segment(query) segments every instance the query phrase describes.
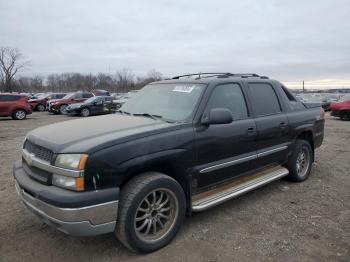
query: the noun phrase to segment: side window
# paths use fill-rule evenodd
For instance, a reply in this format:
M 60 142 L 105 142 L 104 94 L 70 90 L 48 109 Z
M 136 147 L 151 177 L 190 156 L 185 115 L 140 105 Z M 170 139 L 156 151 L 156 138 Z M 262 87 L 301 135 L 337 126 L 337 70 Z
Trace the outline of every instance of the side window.
M 89 98 L 93 96 L 91 93 L 83 93 L 83 98 Z
M 238 84 L 234 84 L 230 83 L 231 84 L 225 84 L 217 86 L 212 93 L 210 98 L 208 102 L 206 112 L 214 108 L 225 108 L 230 110 L 232 114 L 234 120 L 238 120 L 248 118 L 248 113 L 246 104 L 245 99 L 240 86 Z
M 82 97 L 82 93 L 77 93 L 74 95 L 74 99 L 81 99 Z
M 3 102 L 8 101 L 16 101 L 20 99 L 21 97 L 22 96 L 8 95 L 3 95 L 1 96 L 0 97 L 0 101 L 5 101 Z
M 279 102 L 276 94 L 273 88 L 270 84 L 264 83 L 249 83 L 248 85 L 250 90 L 251 100 L 253 108 L 255 113 L 258 117 L 260 116 L 276 114 L 281 112 L 281 110 Z
M 289 91 L 289 89 L 282 85 L 281 86 L 281 87 L 284 92 L 284 93 L 287 97 L 289 101 L 293 102 L 297 102 L 297 101 L 293 94 Z

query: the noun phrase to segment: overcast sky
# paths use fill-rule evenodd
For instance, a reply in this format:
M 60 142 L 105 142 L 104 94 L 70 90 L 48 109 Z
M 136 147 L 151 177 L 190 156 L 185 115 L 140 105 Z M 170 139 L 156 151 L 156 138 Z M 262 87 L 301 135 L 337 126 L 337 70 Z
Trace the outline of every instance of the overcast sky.
M 276 0 L 222 1 L 188 1 L 184 0 L 160 1 L 127 1 L 105 0 L 96 1 L 78 0 L 63 1 L 35 0 L 0 0 L 0 46 L 18 47 L 27 58 L 31 60 L 31 67 L 21 73 L 27 75 L 69 72 L 95 73 L 100 72 L 112 73 L 121 68 L 130 68 L 137 74 L 144 74 L 151 69 L 155 69 L 167 76 L 192 72 L 224 71 L 235 72 L 255 72 L 288 82 L 313 81 L 334 81 L 341 85 L 350 84 L 350 0 L 336 0 L 280 1 Z

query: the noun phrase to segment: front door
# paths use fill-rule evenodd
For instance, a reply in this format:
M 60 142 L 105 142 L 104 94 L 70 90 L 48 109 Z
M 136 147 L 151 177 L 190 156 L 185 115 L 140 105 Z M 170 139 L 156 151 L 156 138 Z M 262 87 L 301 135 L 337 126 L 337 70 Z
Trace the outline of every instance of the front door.
M 240 84 L 236 83 L 229 83 L 216 86 L 212 92 L 203 115 L 205 116 L 212 108 L 225 108 L 231 111 L 233 118 L 233 122 L 229 124 L 222 124 L 205 126 L 201 125 L 195 128 L 195 134 L 197 158 L 197 164 L 195 173 L 196 185 L 197 189 L 208 187 L 229 179 L 250 170 L 250 162 L 256 158 L 256 152 L 254 146 L 256 135 L 256 127 L 253 119 L 248 111 L 245 98 Z

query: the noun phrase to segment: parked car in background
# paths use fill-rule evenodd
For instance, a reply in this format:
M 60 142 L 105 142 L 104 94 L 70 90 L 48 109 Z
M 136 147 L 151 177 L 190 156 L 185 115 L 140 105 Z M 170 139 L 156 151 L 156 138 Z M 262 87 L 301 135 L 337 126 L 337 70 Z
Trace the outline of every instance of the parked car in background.
M 50 100 L 48 104 L 48 111 L 52 113 L 59 114 L 66 114 L 66 110 L 67 106 L 72 104 L 85 102 L 83 101 L 94 96 L 94 94 L 90 92 L 82 91 L 77 91 L 79 92 L 70 93 L 60 99 Z
M 130 99 L 136 94 L 137 94 L 137 91 L 133 91 L 135 92 L 129 92 L 125 94 L 118 97 L 118 98 L 113 100 L 113 101 L 116 105 L 118 110 L 125 102 L 126 102 Z
M 308 93 L 304 94 L 299 94 L 296 96 L 298 99 L 300 101 L 306 104 L 317 104 L 321 106 L 325 111 L 330 111 L 330 107 L 331 101 L 327 97 L 317 93 Z
M 332 103 L 330 107 L 331 109 L 331 115 L 337 117 L 338 117 L 342 120 L 350 120 L 350 94 L 349 94 L 347 95 L 346 95 L 341 98 L 340 98 L 339 102 L 335 103 Z
M 3 93 L 1 94 L 0 95 L 0 116 L 5 117 L 10 116 L 14 119 L 17 120 L 21 120 L 25 119 L 27 115 L 32 113 L 32 111 L 28 101 L 28 97 L 24 95 L 9 94 Z
M 110 96 L 110 92 L 105 90 L 100 89 L 96 89 L 91 91 L 95 96 Z
M 68 106 L 67 105 L 66 111 L 68 114 L 73 115 L 80 115 L 84 117 L 87 117 L 91 115 L 95 115 L 112 113 L 116 111 L 117 110 L 116 105 L 117 104 L 113 103 L 113 98 L 110 96 L 97 96 L 87 99 L 85 102 L 81 103 L 72 104 Z
M 47 93 L 49 94 L 44 94 L 35 99 L 30 99 L 29 102 L 30 105 L 33 110 L 40 111 L 45 111 L 47 107 L 47 103 L 49 100 L 56 99 L 60 99 L 62 98 L 67 94 L 63 93 Z

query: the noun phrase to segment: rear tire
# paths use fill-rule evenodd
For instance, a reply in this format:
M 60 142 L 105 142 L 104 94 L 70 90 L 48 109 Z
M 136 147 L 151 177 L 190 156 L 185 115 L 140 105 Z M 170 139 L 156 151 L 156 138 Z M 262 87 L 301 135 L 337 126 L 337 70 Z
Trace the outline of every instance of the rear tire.
M 301 182 L 306 180 L 309 176 L 311 171 L 313 160 L 313 151 L 310 144 L 307 140 L 299 139 L 297 139 L 296 142 L 295 149 L 287 164 L 287 167 L 289 171 L 289 175 L 286 178 L 291 181 L 297 182 Z
M 350 116 L 350 113 L 346 112 L 347 111 L 344 111 L 340 112 L 340 118 L 342 121 L 346 121 L 349 120 Z
M 45 106 L 42 104 L 38 104 L 40 105 L 37 105 L 36 109 L 41 112 L 45 111 Z
M 25 110 L 19 109 L 17 110 L 15 110 L 12 115 L 12 118 L 15 120 L 23 120 L 25 119 L 27 114 Z
M 126 247 L 135 252 L 147 253 L 152 252 L 165 246 L 174 238 L 185 217 L 186 203 L 185 195 L 182 188 L 177 181 L 170 177 L 160 173 L 154 172 L 149 172 L 131 179 L 122 189 L 119 205 L 118 218 L 115 233 L 117 237 Z

